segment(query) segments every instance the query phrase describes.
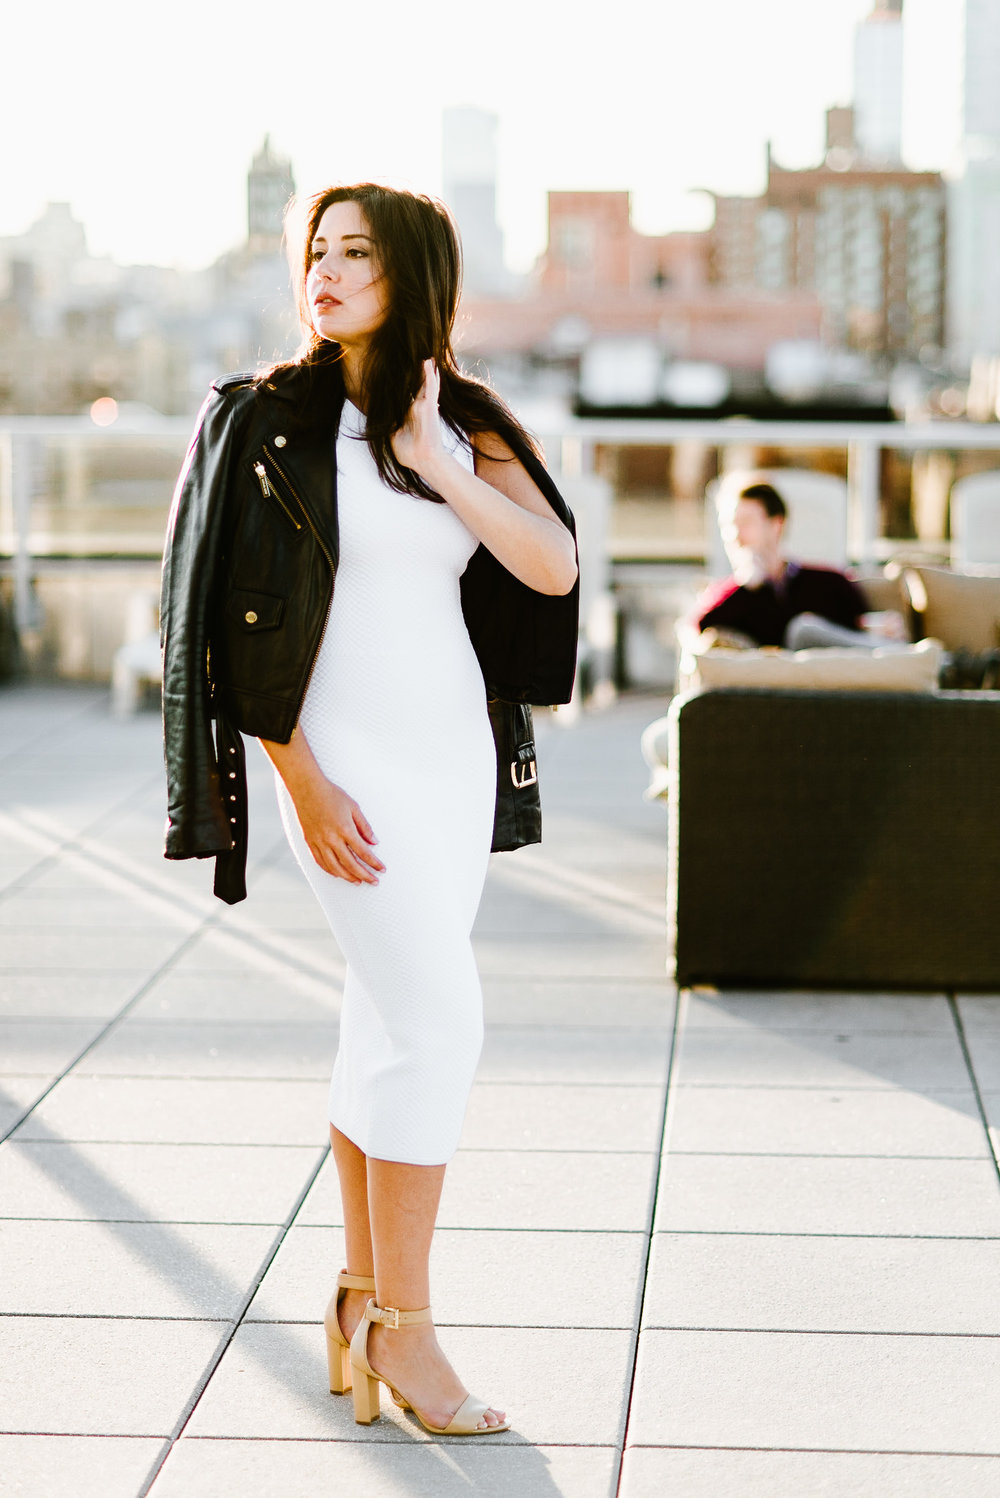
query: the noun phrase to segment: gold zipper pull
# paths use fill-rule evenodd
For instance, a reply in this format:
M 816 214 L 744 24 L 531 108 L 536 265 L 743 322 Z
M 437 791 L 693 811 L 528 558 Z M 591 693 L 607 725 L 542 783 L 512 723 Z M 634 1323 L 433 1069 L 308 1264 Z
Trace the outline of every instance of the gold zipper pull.
M 265 466 L 260 460 L 254 463 L 254 469 L 258 477 L 262 494 L 266 497 L 270 497 L 272 492 L 269 484 L 267 478 Z

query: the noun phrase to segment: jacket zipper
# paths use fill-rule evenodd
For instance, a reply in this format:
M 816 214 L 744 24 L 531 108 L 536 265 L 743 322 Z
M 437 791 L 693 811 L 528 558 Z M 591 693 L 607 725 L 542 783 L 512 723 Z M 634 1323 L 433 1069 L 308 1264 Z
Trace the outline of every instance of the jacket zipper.
M 329 605 L 313 652 L 310 667 L 296 706 L 295 721 L 297 726 L 303 702 L 313 675 L 329 613 Z M 310 530 L 328 563 L 331 577 L 331 602 L 336 570 L 334 560 L 318 530 L 310 524 Z M 279 463 L 265 445 L 265 453 L 268 460 L 298 504 L 302 503 L 293 485 Z M 262 462 L 254 465 L 262 488 L 267 481 L 266 471 Z M 281 501 L 272 485 L 271 492 Z M 301 524 L 296 522 L 297 528 L 301 528 Z
M 265 498 L 272 498 L 276 500 L 296 530 L 302 530 L 302 524 L 285 501 L 277 488 L 269 482 L 266 468 L 264 462 L 258 459 L 252 464 L 258 480 L 262 494 Z M 274 466 L 281 475 L 283 480 L 287 484 L 287 479 L 273 459 Z M 287 486 L 297 501 L 294 490 L 291 485 Z

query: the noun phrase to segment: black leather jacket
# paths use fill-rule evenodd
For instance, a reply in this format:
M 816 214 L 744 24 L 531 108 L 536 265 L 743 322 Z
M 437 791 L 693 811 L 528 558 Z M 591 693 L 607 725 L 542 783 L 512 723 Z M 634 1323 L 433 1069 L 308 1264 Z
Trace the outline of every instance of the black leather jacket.
M 247 803 L 243 734 L 287 743 L 295 728 L 332 598 L 339 553 L 335 445 L 344 395 L 338 370 L 294 367 L 261 382 L 246 374 L 216 382 L 202 409 L 172 504 L 165 549 L 161 601 L 164 739 L 168 789 L 166 858 L 216 857 L 215 893 L 230 904 L 246 897 Z M 517 820 L 510 765 L 530 735 L 530 715 L 508 705 L 568 702 L 573 689 L 578 626 L 579 584 L 566 596 L 543 595 L 523 585 L 481 545 L 471 558 L 461 583 L 463 614 L 485 678 L 498 754 L 498 815 L 493 848 L 518 846 L 539 836 L 537 817 Z M 541 462 L 511 431 L 502 433 L 559 518 L 572 530 L 573 518 Z M 424 721 L 400 726 L 413 735 L 413 753 L 447 761 L 448 745 L 435 745 L 432 701 Z M 500 827 L 503 791 L 515 816 Z

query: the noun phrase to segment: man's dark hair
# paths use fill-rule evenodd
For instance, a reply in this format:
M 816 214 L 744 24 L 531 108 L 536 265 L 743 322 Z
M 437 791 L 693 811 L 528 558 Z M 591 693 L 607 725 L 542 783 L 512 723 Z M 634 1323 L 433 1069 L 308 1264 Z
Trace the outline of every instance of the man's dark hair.
M 785 502 L 773 486 L 769 483 L 761 481 L 752 483 L 740 491 L 739 498 L 753 500 L 761 504 L 769 518 L 779 518 L 783 520 L 787 519 L 787 508 Z

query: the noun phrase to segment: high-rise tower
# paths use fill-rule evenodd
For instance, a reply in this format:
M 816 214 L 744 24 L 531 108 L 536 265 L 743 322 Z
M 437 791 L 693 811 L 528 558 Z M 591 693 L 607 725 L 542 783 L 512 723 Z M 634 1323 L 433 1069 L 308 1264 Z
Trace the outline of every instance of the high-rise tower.
M 290 161 L 275 154 L 271 148 L 269 135 L 265 135 L 261 149 L 254 157 L 247 179 L 248 247 L 252 254 L 274 254 L 280 250 L 285 209 L 295 190 L 295 185 Z
M 462 235 L 464 266 L 464 289 L 472 295 L 492 296 L 501 295 L 509 288 L 509 277 L 503 261 L 503 237 L 496 218 L 496 187 L 497 165 L 496 136 L 498 121 L 496 115 L 474 107 L 446 108 L 443 117 L 443 174 L 444 198 L 454 215 Z
M 1000 356 L 1000 160 L 1000 7 L 995 0 L 907 0 L 904 22 L 906 70 L 904 146 L 912 165 L 935 164 L 944 168 L 948 183 L 948 348 L 963 363 L 977 355 Z
M 868 165 L 897 166 L 901 158 L 903 91 L 903 37 L 902 0 L 876 0 L 873 12 L 856 28 L 854 52 L 854 88 L 855 142 L 860 156 Z

